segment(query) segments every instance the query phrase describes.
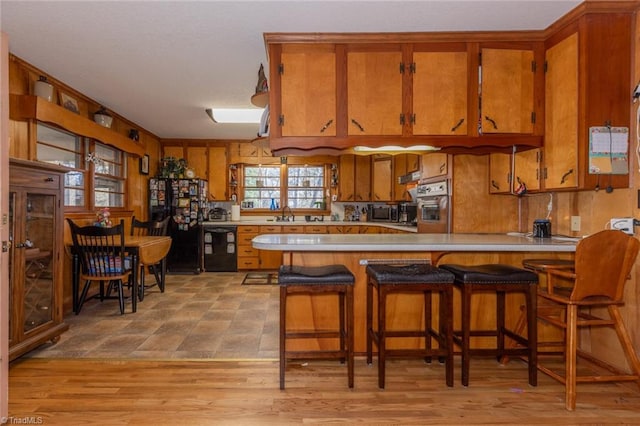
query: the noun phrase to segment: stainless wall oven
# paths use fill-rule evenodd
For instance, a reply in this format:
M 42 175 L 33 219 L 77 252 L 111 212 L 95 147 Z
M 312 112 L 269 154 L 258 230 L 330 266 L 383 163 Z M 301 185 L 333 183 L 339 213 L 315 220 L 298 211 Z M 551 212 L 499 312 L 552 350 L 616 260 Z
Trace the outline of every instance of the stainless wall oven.
M 450 203 L 451 201 L 448 180 L 431 183 L 418 185 L 416 197 L 418 202 L 417 217 L 418 233 L 451 233 L 451 216 Z

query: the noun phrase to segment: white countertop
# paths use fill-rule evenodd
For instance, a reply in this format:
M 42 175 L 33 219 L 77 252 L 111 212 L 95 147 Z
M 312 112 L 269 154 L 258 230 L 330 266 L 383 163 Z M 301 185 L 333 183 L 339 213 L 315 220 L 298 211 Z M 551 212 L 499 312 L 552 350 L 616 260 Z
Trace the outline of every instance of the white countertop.
M 380 226 L 404 231 L 413 233 L 417 233 L 417 227 L 397 224 L 398 223 L 378 222 L 352 221 L 332 221 L 328 220 L 322 221 L 312 221 L 308 222 L 303 219 L 294 221 L 277 221 L 272 219 L 260 218 L 255 219 L 251 218 L 245 219 L 243 218 L 239 221 L 207 221 L 203 222 L 203 226 L 249 226 L 253 225 L 264 226 L 327 226 Z
M 263 234 L 255 237 L 252 241 L 253 247 L 263 250 L 296 251 L 401 251 L 409 252 L 424 251 L 475 251 L 479 252 L 496 251 L 541 252 L 575 252 L 577 241 L 570 239 L 540 239 L 519 235 L 497 234 Z

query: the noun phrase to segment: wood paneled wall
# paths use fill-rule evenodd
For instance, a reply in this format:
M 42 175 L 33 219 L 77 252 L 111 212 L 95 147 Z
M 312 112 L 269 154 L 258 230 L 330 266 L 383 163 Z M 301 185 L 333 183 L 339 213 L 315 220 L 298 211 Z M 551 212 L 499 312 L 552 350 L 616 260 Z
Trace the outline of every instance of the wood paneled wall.
M 161 152 L 160 143 L 158 137 L 120 116 L 116 112 L 109 110 L 114 117 L 112 128 L 114 132 L 127 135 L 131 128 L 138 129 L 140 136 L 140 141 L 150 158 L 149 167 L 149 175 L 142 175 L 139 171 L 139 158 L 131 156 L 127 157 L 127 171 L 126 206 L 122 209 L 112 209 L 112 220 L 117 221 L 121 218 L 125 218 L 125 223 L 129 226 L 132 214 L 140 218 L 148 218 L 148 178 L 155 175 L 157 171 Z M 10 56 L 9 63 L 9 92 L 15 94 L 31 94 L 33 90 L 33 85 L 40 75 L 44 75 L 55 88 L 56 96 L 63 91 L 78 100 L 80 115 L 86 118 L 91 118 L 93 113 L 99 109 L 100 104 L 61 82 L 45 72 L 36 68 L 14 56 Z M 35 122 L 9 120 L 9 156 L 23 159 L 36 160 L 35 143 Z M 64 258 L 64 311 L 67 315 L 72 310 L 71 273 L 71 260 L 68 256 Z M 64 218 L 69 217 L 76 222 L 84 224 L 92 223 L 97 215 L 94 211 L 66 213 Z M 65 222 L 65 231 L 68 235 L 68 228 Z
M 130 129 L 138 130 L 141 144 L 150 158 L 149 166 L 150 170 L 149 176 L 139 173 L 139 158 L 129 156 L 127 163 L 127 204 L 124 209 L 132 212 L 138 217 L 144 218 L 148 216 L 147 197 L 147 186 L 148 177 L 156 174 L 160 157 L 160 141 L 158 137 L 118 114 L 105 105 L 114 118 L 111 130 L 122 135 L 127 135 Z M 84 117 L 92 119 L 93 113 L 100 108 L 100 104 L 50 75 L 15 56 L 10 54 L 9 69 L 9 89 L 11 94 L 32 94 L 35 81 L 42 75 L 54 86 L 54 98 L 58 98 L 61 92 L 68 94 L 78 100 L 79 114 Z M 9 129 L 10 137 L 9 156 L 17 158 L 36 160 L 35 143 L 35 124 L 31 122 L 11 120 Z M 94 218 L 94 212 L 86 212 L 87 218 Z

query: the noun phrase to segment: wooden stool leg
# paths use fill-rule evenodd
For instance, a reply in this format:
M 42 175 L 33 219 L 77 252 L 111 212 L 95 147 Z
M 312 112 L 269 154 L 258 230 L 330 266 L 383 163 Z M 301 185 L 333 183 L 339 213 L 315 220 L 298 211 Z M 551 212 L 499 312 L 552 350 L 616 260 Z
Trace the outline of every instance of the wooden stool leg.
M 440 335 L 444 336 L 443 343 L 447 350 L 446 360 L 445 358 L 446 382 L 447 386 L 452 387 L 453 383 L 454 372 L 453 337 L 453 291 L 450 285 L 448 289 L 440 292 L 440 319 L 439 321 Z
M 349 388 L 354 388 L 354 315 L 354 303 L 353 286 L 347 286 L 346 294 L 347 312 L 347 345 L 348 379 L 348 384 Z
M 565 387 L 565 408 L 570 411 L 575 410 L 576 400 L 576 379 L 577 357 L 577 327 L 578 307 L 575 305 L 567 305 L 567 317 L 566 344 Z
M 496 331 L 497 333 L 496 337 L 497 359 L 499 361 L 503 355 L 505 346 L 504 347 L 505 336 L 504 332 L 505 326 L 505 291 L 496 291 Z
M 370 365 L 372 364 L 372 341 L 373 337 L 372 335 L 373 331 L 372 326 L 373 328 L 373 286 L 371 278 L 367 278 L 367 282 L 366 319 L 366 339 L 367 345 L 366 349 L 367 353 L 367 364 Z
M 385 355 L 386 345 L 386 293 L 385 286 L 378 286 L 378 331 L 377 330 L 378 337 L 378 370 L 379 388 L 384 389 L 385 385 L 385 369 L 386 357 Z
M 462 292 L 461 306 L 462 310 L 462 341 L 461 360 L 462 368 L 461 381 L 463 386 L 468 386 L 469 380 L 470 356 L 469 352 L 470 350 L 470 316 L 472 285 L 468 284 L 461 286 Z
M 345 295 L 346 289 L 345 292 L 341 292 L 338 294 L 339 306 L 339 327 L 340 339 L 339 337 L 340 345 L 340 351 L 344 354 L 346 354 L 346 346 L 347 332 L 345 316 Z M 340 361 L 341 363 L 345 363 L 346 357 L 342 357 Z
M 431 291 L 424 291 L 424 322 L 425 344 L 425 349 L 432 349 L 431 336 L 430 331 L 432 327 L 432 295 Z M 432 356 L 428 356 L 424 358 L 427 363 L 431 363 L 432 359 Z
M 527 324 L 528 365 L 529 375 L 529 384 L 532 386 L 537 386 L 537 364 L 538 342 L 537 319 L 537 285 L 531 284 L 526 294 Z
M 279 371 L 280 388 L 282 391 L 285 387 L 285 374 L 286 362 L 285 355 L 286 323 L 286 307 L 287 291 L 285 286 L 280 286 L 280 325 L 279 332 L 280 336 L 279 349 L 280 354 Z

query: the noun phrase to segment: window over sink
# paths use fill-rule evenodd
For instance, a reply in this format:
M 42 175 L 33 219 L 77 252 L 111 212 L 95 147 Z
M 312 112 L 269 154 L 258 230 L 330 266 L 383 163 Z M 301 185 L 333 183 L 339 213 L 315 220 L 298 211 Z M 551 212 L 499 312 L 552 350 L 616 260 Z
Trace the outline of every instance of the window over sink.
M 270 210 L 274 207 L 279 210 L 288 205 L 292 210 L 314 210 L 327 208 L 325 195 L 328 189 L 327 176 L 327 165 L 321 164 L 304 164 L 300 165 L 282 164 L 280 165 L 242 165 L 242 205 L 258 209 Z

